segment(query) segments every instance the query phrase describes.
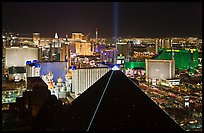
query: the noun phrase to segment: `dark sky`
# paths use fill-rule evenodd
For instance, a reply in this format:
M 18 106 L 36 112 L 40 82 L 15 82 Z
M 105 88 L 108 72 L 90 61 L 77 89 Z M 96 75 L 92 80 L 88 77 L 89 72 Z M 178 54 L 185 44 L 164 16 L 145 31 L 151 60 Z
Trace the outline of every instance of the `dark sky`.
M 8 26 L 11 32 L 18 33 L 24 33 L 31 34 L 34 32 L 40 32 L 42 37 L 53 37 L 55 32 L 59 33 L 59 37 L 65 37 L 65 34 L 71 35 L 72 32 L 81 32 L 84 34 L 90 33 L 91 37 L 95 37 L 95 32 L 96 26 L 98 29 L 98 37 L 112 37 L 115 35 L 122 37 L 173 37 L 171 36 L 185 37 L 189 36 L 202 37 L 202 2 L 176 2 L 172 3 L 166 2 L 163 3 L 159 2 L 143 2 L 145 3 L 137 2 L 133 3 L 131 2 L 127 2 L 118 3 L 118 7 L 114 8 L 115 4 L 112 2 L 108 2 L 104 3 L 98 2 L 95 3 L 91 2 L 78 2 L 74 3 L 66 2 L 31 2 L 4 2 L 2 5 L 2 26 Z M 114 29 L 114 27 L 118 27 L 118 29 Z

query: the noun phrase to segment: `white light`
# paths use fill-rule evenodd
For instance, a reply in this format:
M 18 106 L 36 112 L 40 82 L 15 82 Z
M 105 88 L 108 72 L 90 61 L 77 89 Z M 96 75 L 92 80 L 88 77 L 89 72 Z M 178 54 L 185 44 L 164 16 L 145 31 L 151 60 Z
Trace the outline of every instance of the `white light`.
M 115 70 L 113 71 L 117 70 L 120 70 L 116 65 L 110 70 Z
M 23 46 L 23 48 L 28 48 L 28 46 Z
M 122 60 L 117 60 L 117 64 L 122 64 L 122 61 L 121 63 Z

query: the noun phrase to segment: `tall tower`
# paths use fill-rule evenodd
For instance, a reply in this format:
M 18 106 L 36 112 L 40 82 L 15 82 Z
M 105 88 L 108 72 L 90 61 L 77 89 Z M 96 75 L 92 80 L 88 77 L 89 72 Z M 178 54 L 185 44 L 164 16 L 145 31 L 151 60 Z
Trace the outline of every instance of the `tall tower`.
M 53 40 L 53 44 L 51 45 L 53 45 L 52 50 L 52 56 L 54 61 L 60 61 L 61 45 L 60 47 L 60 45 L 58 35 L 56 32 Z
M 171 38 L 170 41 L 170 47 L 172 47 L 173 40 Z
M 96 27 L 96 39 L 95 48 L 97 52 L 100 52 L 98 44 L 98 29 Z
M 65 55 L 65 62 L 67 59 L 67 67 L 68 69 L 71 65 L 71 54 L 70 47 L 68 39 L 68 35 L 66 35 L 65 48 L 64 47 L 65 52 L 64 57 Z
M 165 49 L 165 39 L 162 39 L 161 44 L 163 49 L 164 47 Z
M 37 33 L 33 33 L 33 39 L 34 45 L 35 45 L 39 46 L 40 44 L 40 33 L 36 32 Z
M 98 42 L 97 43 L 98 39 L 97 41 L 98 38 L 98 31 L 96 27 L 96 45 Z
M 59 41 L 58 34 L 56 32 L 55 34 L 53 42 L 54 40 L 54 47 L 57 47 L 58 49 L 59 45 Z
M 158 49 L 159 41 L 160 40 L 156 39 L 155 46 L 155 54 L 158 54 Z
M 68 35 L 66 35 L 65 45 L 66 43 L 68 46 L 69 42 L 68 39 Z

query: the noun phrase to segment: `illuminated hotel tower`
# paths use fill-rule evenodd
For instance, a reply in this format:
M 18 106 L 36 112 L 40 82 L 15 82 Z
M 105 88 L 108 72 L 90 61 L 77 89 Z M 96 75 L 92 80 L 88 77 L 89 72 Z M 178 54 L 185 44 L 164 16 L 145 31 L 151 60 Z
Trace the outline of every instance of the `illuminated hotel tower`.
M 155 46 L 155 54 L 158 54 L 159 40 L 157 39 L 156 39 Z
M 38 33 L 33 33 L 33 39 L 34 45 L 35 45 L 39 46 L 40 44 L 40 33 L 36 32 Z
M 61 61 L 67 61 L 67 67 L 69 68 L 71 65 L 71 56 L 70 45 L 68 39 L 68 35 L 66 35 L 66 39 L 64 44 L 62 45 L 61 52 Z
M 53 44 L 52 49 L 52 56 L 54 57 L 53 60 L 56 61 L 60 61 L 61 47 L 61 45 L 59 41 L 58 35 L 56 32 L 53 40 L 53 42 L 52 46 Z

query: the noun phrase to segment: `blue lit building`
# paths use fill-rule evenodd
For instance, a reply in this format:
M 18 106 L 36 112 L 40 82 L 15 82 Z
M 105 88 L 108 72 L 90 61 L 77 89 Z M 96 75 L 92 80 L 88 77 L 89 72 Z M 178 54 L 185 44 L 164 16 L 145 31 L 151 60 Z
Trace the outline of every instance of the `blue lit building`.
M 42 62 L 44 63 L 40 63 L 41 68 L 40 71 L 40 76 L 42 79 L 42 75 L 46 75 L 51 71 L 53 74 L 53 81 L 56 82 L 58 81 L 56 80 L 60 77 L 62 78 L 63 82 L 65 82 L 65 78 L 67 67 L 67 62 Z

